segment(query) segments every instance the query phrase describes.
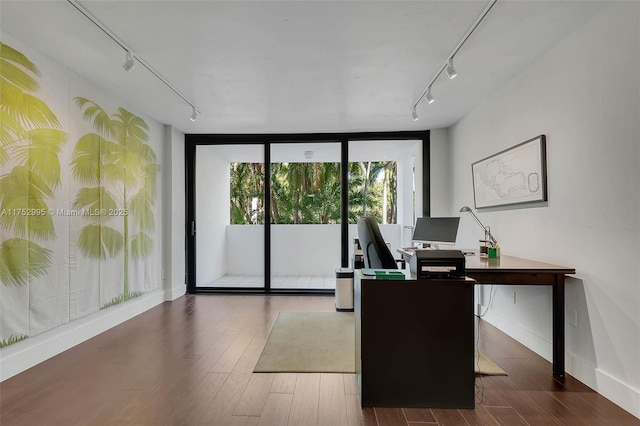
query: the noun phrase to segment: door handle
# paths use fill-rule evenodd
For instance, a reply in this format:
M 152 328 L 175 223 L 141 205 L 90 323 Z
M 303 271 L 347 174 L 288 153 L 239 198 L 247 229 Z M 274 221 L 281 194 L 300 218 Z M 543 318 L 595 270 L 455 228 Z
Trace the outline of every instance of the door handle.
M 192 221 L 191 224 L 191 236 L 195 236 L 196 231 L 195 226 L 195 221 Z

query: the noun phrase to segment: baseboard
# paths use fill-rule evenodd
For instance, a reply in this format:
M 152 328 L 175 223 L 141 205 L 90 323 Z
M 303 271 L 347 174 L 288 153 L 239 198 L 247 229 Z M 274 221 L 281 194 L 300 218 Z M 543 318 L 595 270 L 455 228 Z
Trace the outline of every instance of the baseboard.
M 169 290 L 165 290 L 164 295 L 164 301 L 172 301 L 186 294 L 186 285 L 184 284 L 179 284 L 174 286 L 170 289 Z
M 34 336 L 28 338 L 0 350 L 0 381 L 3 381 L 32 367 L 64 351 L 130 319 L 164 302 L 164 291 L 158 290 L 120 304 L 116 305 Z
M 566 363 L 565 368 L 567 373 L 636 417 L 640 418 L 640 391 L 612 376 L 588 362 L 567 351 L 565 357 Z M 541 337 L 494 311 L 488 310 L 482 318 L 527 347 L 550 362 L 552 361 L 552 350 L 551 343 Z M 476 313 L 484 312 L 486 308 L 478 304 L 476 308 Z
M 610 400 L 617 405 L 621 407 L 636 417 L 640 419 L 640 390 L 636 389 L 612 376 L 597 367 L 595 370 L 597 385 L 595 389 L 598 393 Z
M 596 366 L 591 363 L 586 361 L 567 351 L 565 353 L 565 371 L 592 389 L 597 390 Z

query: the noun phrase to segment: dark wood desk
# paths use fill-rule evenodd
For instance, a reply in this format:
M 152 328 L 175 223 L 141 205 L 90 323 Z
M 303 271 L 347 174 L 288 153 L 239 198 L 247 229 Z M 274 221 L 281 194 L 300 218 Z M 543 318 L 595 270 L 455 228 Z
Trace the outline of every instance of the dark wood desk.
M 356 328 L 356 378 L 361 406 L 396 407 L 455 408 L 473 408 L 475 379 L 474 366 L 474 335 L 473 290 L 476 281 L 469 279 L 429 280 L 381 280 L 363 275 L 361 270 L 356 270 L 354 284 L 354 305 Z
M 565 275 L 575 274 L 575 269 L 556 265 L 543 263 L 515 257 L 502 255 L 499 259 L 491 259 L 475 255 L 466 257 L 466 272 L 468 276 L 474 279 L 480 284 L 533 285 L 552 286 L 552 353 L 553 375 L 562 380 L 565 376 L 565 329 L 564 325 L 565 309 Z M 408 262 L 414 253 L 399 249 L 399 251 Z

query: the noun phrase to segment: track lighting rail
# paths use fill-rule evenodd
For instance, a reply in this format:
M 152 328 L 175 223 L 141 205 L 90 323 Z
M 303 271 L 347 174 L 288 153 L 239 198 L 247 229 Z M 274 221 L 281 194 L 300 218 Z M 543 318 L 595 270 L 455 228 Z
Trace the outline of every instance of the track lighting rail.
M 192 108 L 192 113 L 189 118 L 193 121 L 200 115 L 200 112 L 193 102 L 184 95 L 172 84 L 141 57 L 133 52 L 129 46 L 96 17 L 75 0 L 67 0 L 67 2 L 103 32 L 126 52 L 126 59 L 123 66 L 128 72 L 133 68 L 134 64 L 130 59 L 134 59 L 139 63 Z
M 453 79 L 457 74 L 453 66 L 453 59 L 458 52 L 491 10 L 497 2 L 497 0 L 490 0 L 481 13 L 464 35 L 449 55 L 417 99 L 412 106 L 412 117 L 415 122 L 418 118 L 416 109 L 421 100 L 424 99 L 430 104 L 435 100 L 431 93 L 432 86 L 446 68 L 449 79 Z

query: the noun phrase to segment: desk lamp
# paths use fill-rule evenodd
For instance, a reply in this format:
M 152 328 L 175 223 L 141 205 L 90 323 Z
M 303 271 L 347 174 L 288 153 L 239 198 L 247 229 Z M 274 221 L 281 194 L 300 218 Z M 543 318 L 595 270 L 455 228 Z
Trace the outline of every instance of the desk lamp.
M 492 247 L 496 247 L 497 245 L 497 241 L 493 236 L 491 233 L 490 228 L 489 226 L 484 226 L 478 218 L 473 212 L 470 207 L 466 206 L 463 206 L 460 210 L 460 212 L 466 212 L 470 213 L 479 225 L 484 229 L 485 233 L 485 239 Z

